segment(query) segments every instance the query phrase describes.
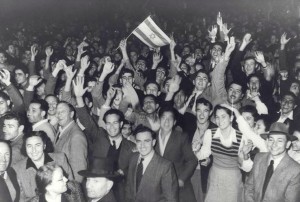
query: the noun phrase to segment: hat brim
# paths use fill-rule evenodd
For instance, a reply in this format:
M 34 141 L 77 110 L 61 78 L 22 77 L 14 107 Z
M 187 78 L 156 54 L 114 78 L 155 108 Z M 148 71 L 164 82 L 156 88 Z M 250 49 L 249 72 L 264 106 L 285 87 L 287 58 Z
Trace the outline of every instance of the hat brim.
M 100 174 L 94 173 L 90 171 L 86 170 L 81 170 L 83 171 L 79 171 L 78 174 L 85 177 L 103 177 L 111 179 L 114 179 L 122 177 L 122 175 L 121 175 L 117 172 L 116 172 L 109 174 Z
M 273 135 L 279 135 L 281 134 L 286 136 L 289 141 L 294 141 L 298 139 L 298 138 L 292 135 L 286 134 L 287 133 L 277 132 L 272 132 Z M 266 133 L 264 133 L 260 134 L 261 137 L 266 140 L 266 138 L 267 140 L 270 134 L 270 132 Z

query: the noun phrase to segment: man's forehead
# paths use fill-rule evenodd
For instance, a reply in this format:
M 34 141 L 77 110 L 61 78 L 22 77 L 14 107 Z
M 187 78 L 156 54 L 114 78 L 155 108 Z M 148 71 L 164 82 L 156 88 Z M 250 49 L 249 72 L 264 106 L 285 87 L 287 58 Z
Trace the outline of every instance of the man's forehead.
M 240 90 L 242 89 L 242 86 L 238 84 L 234 83 L 233 82 L 230 86 L 231 89 Z

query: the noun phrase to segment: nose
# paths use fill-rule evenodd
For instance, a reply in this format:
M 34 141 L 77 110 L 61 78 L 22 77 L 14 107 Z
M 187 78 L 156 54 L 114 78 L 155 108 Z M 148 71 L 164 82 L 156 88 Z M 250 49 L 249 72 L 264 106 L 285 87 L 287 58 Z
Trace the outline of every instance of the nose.
M 65 177 L 63 177 L 64 182 L 68 182 L 68 179 Z

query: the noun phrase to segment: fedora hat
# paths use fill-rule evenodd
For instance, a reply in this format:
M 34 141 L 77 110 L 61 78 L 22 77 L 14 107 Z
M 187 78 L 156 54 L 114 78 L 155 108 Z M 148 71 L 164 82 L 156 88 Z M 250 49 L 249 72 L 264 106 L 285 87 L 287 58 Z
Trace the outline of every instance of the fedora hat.
M 287 139 L 291 141 L 293 141 L 297 139 L 296 137 L 289 134 L 289 129 L 288 125 L 284 124 L 285 123 L 276 122 L 274 123 L 270 126 L 270 128 L 269 132 L 265 133 L 262 133 L 261 136 L 263 139 L 267 139 L 271 134 L 274 135 L 286 135 Z
M 94 157 L 89 167 L 89 169 L 79 171 L 78 174 L 85 177 L 104 177 L 110 179 L 114 179 L 122 176 L 114 169 L 114 161 L 110 159 L 106 158 L 100 158 Z

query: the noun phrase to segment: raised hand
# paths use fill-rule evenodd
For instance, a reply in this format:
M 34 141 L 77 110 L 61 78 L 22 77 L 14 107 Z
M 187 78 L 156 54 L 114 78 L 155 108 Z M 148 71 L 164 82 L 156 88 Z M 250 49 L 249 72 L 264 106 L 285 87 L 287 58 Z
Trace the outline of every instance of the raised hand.
M 253 54 L 255 55 L 255 60 L 262 65 L 263 65 L 264 68 L 266 65 L 264 56 L 262 52 L 261 51 L 257 51 Z
M 122 39 L 119 44 L 119 46 L 121 50 L 122 51 L 126 51 L 127 43 L 126 39 Z
M 53 54 L 53 48 L 52 50 L 51 46 L 47 46 L 49 47 L 46 47 L 45 51 L 46 55 L 48 58 L 52 56 L 51 55 Z
M 31 76 L 29 78 L 29 86 L 34 87 L 39 84 L 42 80 L 43 79 L 39 76 L 35 75 Z
M 222 17 L 220 11 L 217 16 L 217 23 L 222 30 L 223 24 Z
M 32 45 L 31 48 L 31 60 L 34 61 L 36 56 L 38 52 L 36 45 Z
M 215 39 L 217 34 L 217 30 L 218 30 L 216 25 L 213 25 L 211 29 L 212 30 L 208 30 L 209 34 L 209 38 L 214 39 Z
M 105 59 L 105 63 L 104 65 L 102 74 L 108 75 L 110 73 L 114 70 L 114 66 L 116 66 L 111 62 L 109 57 L 106 57 Z
M 116 92 L 117 92 L 115 88 L 112 87 L 108 89 L 110 90 L 107 91 L 107 94 L 106 99 L 110 101 L 113 99 L 116 94 Z
M 157 65 L 161 62 L 163 58 L 160 53 L 154 53 L 153 56 L 153 63 Z
M 234 37 L 230 37 L 230 38 L 226 47 L 225 54 L 224 53 L 225 57 L 225 61 L 226 59 L 228 62 L 230 55 L 235 48 L 236 42 L 235 43 L 235 39 Z
M 87 68 L 88 68 L 90 64 L 89 57 L 90 56 L 86 55 L 85 56 L 81 58 L 81 67 L 80 65 L 81 69 L 80 70 L 84 73 Z
M 76 79 L 72 81 L 74 93 L 76 97 L 82 97 L 84 95 L 88 88 L 84 88 L 84 77 L 78 76 L 75 78 Z
M 228 27 L 227 23 L 224 23 L 222 27 L 222 30 L 225 36 L 228 36 L 228 34 L 232 28 L 228 28 Z
M 0 72 L 0 81 L 6 85 L 7 86 L 8 86 L 12 83 L 11 82 L 10 80 L 11 76 L 9 71 L 5 69 L 1 69 Z
M 67 67 L 65 63 L 64 66 L 64 70 L 66 74 L 67 78 L 67 80 L 71 81 L 75 75 L 77 71 L 78 70 L 74 70 L 73 72 L 72 68 L 73 70 L 73 65 L 68 66 Z
M 174 50 L 174 49 L 176 45 L 176 43 L 172 34 L 170 37 L 171 41 L 170 42 L 170 49 Z
M 284 46 L 288 43 L 291 38 L 287 38 L 286 35 L 287 37 L 287 33 L 283 33 L 280 40 L 281 46 Z

